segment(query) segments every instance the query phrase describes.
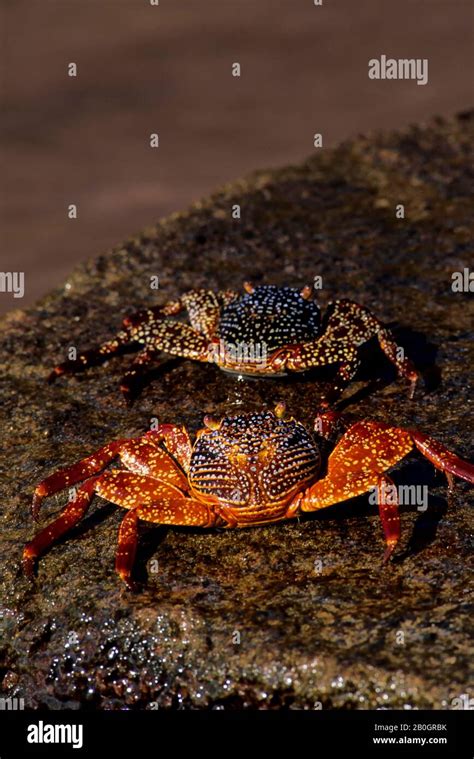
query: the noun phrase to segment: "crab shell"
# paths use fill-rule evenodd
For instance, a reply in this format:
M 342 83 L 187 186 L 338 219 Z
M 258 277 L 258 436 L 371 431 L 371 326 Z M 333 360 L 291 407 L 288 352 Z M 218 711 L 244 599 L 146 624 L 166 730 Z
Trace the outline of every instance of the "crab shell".
M 259 362 L 264 363 L 267 357 L 284 346 L 308 342 L 317 338 L 320 334 L 321 322 L 320 308 L 315 301 L 309 300 L 310 288 L 299 289 L 290 287 L 262 286 L 253 287 L 246 283 L 247 292 L 224 306 L 218 324 L 217 337 L 223 348 L 223 354 L 218 363 L 223 371 L 248 376 L 262 373 L 259 367 Z M 287 371 L 277 372 L 273 371 L 272 376 L 284 376 Z
M 285 420 L 270 412 L 264 412 L 227 417 L 218 422 L 208 421 L 208 427 L 199 431 L 192 453 L 188 477 L 193 496 L 203 502 L 218 501 L 222 515 L 234 526 L 269 522 L 287 516 L 288 506 L 298 492 L 318 474 L 321 461 L 320 452 L 312 436 L 301 423 L 291 419 Z

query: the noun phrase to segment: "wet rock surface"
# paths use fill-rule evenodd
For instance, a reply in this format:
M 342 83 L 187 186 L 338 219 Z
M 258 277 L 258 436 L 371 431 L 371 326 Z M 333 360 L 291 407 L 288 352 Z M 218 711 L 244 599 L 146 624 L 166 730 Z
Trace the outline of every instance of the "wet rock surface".
M 469 676 L 470 539 L 472 532 L 472 488 L 461 482 L 449 504 L 444 478 L 418 455 L 405 460 L 392 473 L 397 484 L 429 484 L 429 509 L 423 513 L 409 505 L 402 507 L 402 539 L 395 562 L 382 570 L 383 538 L 376 510 L 364 496 L 295 522 L 239 531 L 172 529 L 142 525 L 136 569 L 142 592 L 125 592 L 113 569 L 117 530 L 123 512 L 97 497 L 83 522 L 40 561 L 35 584 L 20 574 L 20 551 L 36 530 L 29 509 L 34 484 L 59 467 L 73 462 L 113 439 L 146 431 L 152 418 L 186 424 L 193 433 L 201 426 L 203 414 L 261 409 L 284 399 L 290 412 L 310 426 L 323 387 L 312 378 L 239 381 L 210 365 L 172 361 L 128 410 L 117 389 L 129 357 L 116 358 L 82 376 L 47 385 L 44 378 L 72 344 L 82 350 L 113 335 L 126 312 L 170 299 L 191 287 L 239 288 L 245 278 L 257 283 L 303 285 L 322 275 L 321 304 L 346 296 L 365 304 L 394 329 L 398 339 L 426 377 L 412 402 L 379 351 L 368 351 L 365 364 L 344 397 L 355 418 L 367 417 L 422 429 L 472 461 L 473 299 L 469 292 L 452 292 L 452 273 L 472 264 L 473 120 L 467 114 L 456 120 L 356 139 L 289 169 L 256 173 L 76 269 L 65 284 L 30 310 L 12 312 L 1 322 L 2 504 L 0 512 L 0 695 L 23 697 L 28 707 L 121 709 L 126 708 L 452 708 L 454 699 L 467 691 Z M 64 492 L 46 501 L 40 524 L 46 524 L 68 497 Z M 241 205 L 241 221 L 230 218 L 233 204 Z M 159 276 L 160 292 L 150 289 L 150 277 Z M 396 204 L 405 206 L 405 219 L 396 218 Z M 380 386 L 367 393 L 363 389 L 375 380 Z

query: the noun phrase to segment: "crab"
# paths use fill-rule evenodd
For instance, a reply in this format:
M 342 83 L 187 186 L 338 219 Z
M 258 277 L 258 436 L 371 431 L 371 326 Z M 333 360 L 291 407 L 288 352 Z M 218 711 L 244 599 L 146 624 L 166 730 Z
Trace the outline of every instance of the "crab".
M 313 512 L 371 491 L 376 493 L 379 513 L 386 541 L 383 563 L 391 557 L 400 536 L 401 527 L 394 484 L 386 472 L 415 448 L 447 475 L 449 487 L 453 488 L 454 476 L 474 483 L 474 465 L 462 460 L 434 439 L 418 431 L 367 420 L 349 424 L 346 418 L 334 411 L 319 413 L 315 422 L 316 434 L 294 418 L 287 418 L 284 404 L 278 404 L 275 410 L 227 416 L 218 420 L 206 416 L 193 445 L 185 426 L 164 424 L 139 437 L 112 442 L 75 464 L 50 475 L 36 487 L 32 506 L 33 516 L 37 518 L 43 498 L 82 482 L 56 519 L 38 533 L 24 548 L 23 567 L 28 576 L 33 574 L 37 558 L 81 520 L 95 494 L 125 509 L 126 513 L 119 528 L 115 569 L 127 586 L 133 587 L 132 572 L 137 545 L 139 520 L 152 523 L 205 528 L 241 528 L 292 519 L 306 512 Z M 119 457 L 123 468 L 106 469 L 115 457 Z M 334 446 L 333 439 L 342 431 L 342 436 Z
M 49 383 L 65 373 L 76 373 L 98 364 L 131 346 L 141 346 L 140 351 L 121 381 L 121 391 L 129 404 L 143 384 L 147 370 L 160 353 L 216 364 L 223 370 L 245 376 L 282 376 L 288 373 L 305 371 L 315 367 L 337 365 L 337 372 L 331 387 L 322 395 L 321 408 L 328 408 L 336 401 L 353 378 L 360 364 L 360 347 L 372 338 L 377 337 L 380 347 L 402 377 L 410 383 L 409 396 L 413 397 L 418 374 L 411 361 L 405 357 L 403 349 L 396 344 L 390 332 L 366 307 L 347 299 L 336 300 L 330 304 L 323 319 L 319 307 L 313 299 L 313 288 L 307 285 L 301 289 L 268 285 L 255 286 L 245 281 L 243 295 L 233 291 L 190 290 L 177 300 L 132 314 L 124 319 L 122 328 L 114 338 L 98 347 L 81 353 L 55 367 L 48 377 Z M 190 324 L 172 318 L 185 311 L 188 315 Z

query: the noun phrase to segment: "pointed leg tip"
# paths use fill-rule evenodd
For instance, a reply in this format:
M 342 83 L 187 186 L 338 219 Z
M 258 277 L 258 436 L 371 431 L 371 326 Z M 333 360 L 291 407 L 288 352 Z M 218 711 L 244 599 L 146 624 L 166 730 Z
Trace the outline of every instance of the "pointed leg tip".
M 395 543 L 387 545 L 382 560 L 381 566 L 384 567 L 389 563 L 393 555 L 396 545 L 396 543 Z
M 410 383 L 408 391 L 408 396 L 409 400 L 413 400 L 415 393 L 417 384 L 419 380 L 420 376 L 417 372 L 413 371 L 408 375 L 408 379 Z
M 23 554 L 21 564 L 23 573 L 28 579 L 35 580 L 36 555 L 28 553 L 28 548 L 26 548 Z
M 132 579 L 130 575 L 126 571 L 122 571 L 118 570 L 118 574 L 123 583 L 123 591 L 130 593 L 134 593 L 139 592 L 140 588 L 140 584 Z
M 445 473 L 448 485 L 448 494 L 453 496 L 456 490 L 456 485 L 455 480 L 453 474 L 447 471 Z
M 136 398 L 136 394 L 129 385 L 122 383 L 120 386 L 120 391 L 125 404 L 127 408 L 130 408 L 133 404 Z
M 49 374 L 47 377 L 47 383 L 49 384 L 53 384 L 59 375 L 60 376 L 63 372 L 58 368 L 60 367 L 55 367 Z

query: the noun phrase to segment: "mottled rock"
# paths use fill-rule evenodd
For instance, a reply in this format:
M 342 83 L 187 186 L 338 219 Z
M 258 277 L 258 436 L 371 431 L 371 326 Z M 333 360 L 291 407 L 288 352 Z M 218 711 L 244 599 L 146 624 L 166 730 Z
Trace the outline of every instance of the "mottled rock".
M 430 503 L 425 514 L 408 505 L 402 509 L 403 538 L 394 563 L 382 570 L 383 539 L 376 510 L 364 496 L 294 523 L 227 532 L 143 527 L 136 572 L 144 583 L 142 593 L 125 592 L 114 572 L 114 552 L 121 511 L 97 498 L 85 521 L 41 560 L 34 585 L 22 576 L 19 562 L 23 545 L 36 531 L 28 510 L 34 485 L 54 469 L 80 458 L 111 439 L 144 432 L 153 417 L 199 429 L 203 414 L 268 407 L 283 399 L 292 413 L 309 425 L 322 388 L 313 379 L 239 381 L 211 366 L 173 361 L 127 410 L 117 390 L 128 357 L 118 358 L 77 378 L 63 379 L 48 387 L 44 377 L 71 344 L 83 349 L 113 334 L 125 313 L 170 298 L 191 287 L 240 287 L 243 278 L 259 283 L 302 285 L 322 275 L 321 303 L 343 296 L 359 300 L 394 328 L 398 338 L 426 377 L 413 402 L 377 350 L 372 353 L 346 396 L 353 415 L 420 427 L 467 458 L 474 458 L 470 436 L 472 422 L 473 294 L 452 292 L 452 273 L 472 264 L 473 119 L 467 114 L 455 120 L 411 127 L 400 133 L 363 136 L 317 155 L 300 166 L 261 172 L 228 186 L 183 214 L 175 215 L 75 270 L 66 283 L 29 311 L 13 311 L 3 320 L 1 341 L 2 471 L 0 617 L 0 677 L 3 695 L 23 697 L 29 707 L 122 709 L 129 708 L 451 708 L 453 699 L 467 690 L 470 649 L 468 604 L 472 597 L 468 567 L 472 518 L 472 491 L 462 482 L 448 505 L 444 478 L 420 457 L 405 460 L 393 473 L 397 483 L 430 484 Z M 45 524 L 65 501 L 64 493 L 47 501 L 41 521 Z M 231 219 L 231 206 L 238 202 L 243 212 L 241 221 Z M 379 379 L 380 388 L 364 394 L 368 381 Z M 159 275 L 160 292 L 149 289 L 152 275 Z M 396 218 L 397 203 L 405 206 L 405 219 Z

